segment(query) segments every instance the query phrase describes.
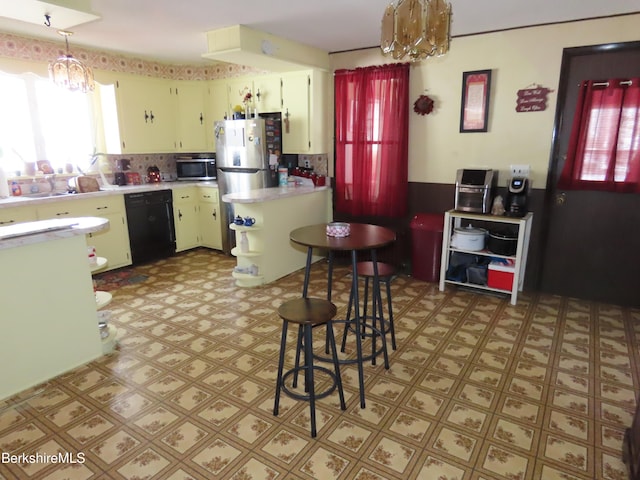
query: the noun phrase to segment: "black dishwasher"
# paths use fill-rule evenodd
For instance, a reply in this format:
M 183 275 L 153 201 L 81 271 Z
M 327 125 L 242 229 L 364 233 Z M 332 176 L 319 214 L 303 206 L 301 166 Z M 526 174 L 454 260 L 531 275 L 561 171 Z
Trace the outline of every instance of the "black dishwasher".
M 172 190 L 161 190 L 136 193 L 124 194 L 132 260 L 132 264 L 137 264 L 168 257 L 174 254 L 176 246 L 175 239 L 175 231 L 172 202 Z

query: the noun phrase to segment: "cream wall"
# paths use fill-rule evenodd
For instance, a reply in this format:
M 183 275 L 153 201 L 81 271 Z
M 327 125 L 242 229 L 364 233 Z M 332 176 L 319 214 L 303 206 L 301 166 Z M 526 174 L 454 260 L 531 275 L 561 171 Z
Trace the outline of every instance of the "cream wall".
M 409 180 L 413 182 L 438 183 L 454 183 L 457 168 L 482 166 L 500 170 L 500 185 L 506 185 L 510 164 L 530 164 L 533 174 L 533 188 L 545 188 L 550 154 L 563 48 L 640 40 L 640 14 L 620 17 L 521 29 L 452 39 L 450 52 L 442 58 L 434 58 L 412 65 L 410 77 L 409 166 Z M 459 133 L 460 107 L 463 71 L 492 69 L 492 81 L 489 126 L 488 133 Z M 330 55 L 332 70 L 390 63 L 390 59 L 381 55 L 378 48 Z M 533 84 L 539 84 L 554 91 L 548 95 L 548 108 L 544 112 L 515 113 L 517 91 Z M 435 111 L 425 117 L 413 112 L 413 103 L 420 95 L 425 93 L 435 100 Z M 329 107 L 333 113 L 333 103 L 331 99 Z

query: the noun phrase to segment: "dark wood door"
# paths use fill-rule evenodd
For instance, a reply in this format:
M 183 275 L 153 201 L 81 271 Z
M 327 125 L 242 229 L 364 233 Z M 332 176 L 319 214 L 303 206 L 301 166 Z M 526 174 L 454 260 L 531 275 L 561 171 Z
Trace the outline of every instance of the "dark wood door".
M 547 216 L 548 220 L 545 252 L 541 272 L 541 290 L 550 293 L 623 305 L 640 305 L 640 195 L 602 192 L 570 191 L 558 190 L 555 186 L 563 166 L 568 144 L 580 81 L 640 76 L 640 41 L 626 44 L 619 44 L 609 48 L 589 47 L 565 49 L 559 91 L 559 109 L 556 116 L 555 139 L 547 189 Z

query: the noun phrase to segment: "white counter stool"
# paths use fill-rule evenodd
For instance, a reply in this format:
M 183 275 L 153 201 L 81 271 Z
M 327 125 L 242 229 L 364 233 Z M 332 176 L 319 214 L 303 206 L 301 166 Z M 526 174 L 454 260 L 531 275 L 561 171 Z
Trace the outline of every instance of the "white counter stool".
M 311 436 L 315 438 L 317 434 L 316 425 L 315 401 L 330 395 L 337 387 L 339 395 L 341 410 L 346 409 L 333 328 L 333 319 L 337 312 L 336 306 L 328 300 L 313 298 L 300 298 L 284 302 L 278 309 L 278 314 L 283 321 L 274 406 L 274 415 L 278 416 L 279 408 L 280 393 L 283 392 L 292 398 L 309 402 L 310 406 L 311 426 Z M 312 328 L 326 324 L 327 341 L 332 353 L 334 371 L 314 364 Z M 296 343 L 296 359 L 294 368 L 284 372 L 286 340 L 289 323 L 298 324 L 298 337 Z M 324 391 L 316 393 L 313 374 L 317 371 L 325 373 L 332 379 L 331 385 Z M 297 378 L 300 371 L 304 372 L 305 394 L 301 394 L 293 391 L 297 386 Z M 292 389 L 286 385 L 286 381 L 289 376 L 293 376 Z M 299 361 L 301 352 L 304 352 L 304 362 L 301 366 Z

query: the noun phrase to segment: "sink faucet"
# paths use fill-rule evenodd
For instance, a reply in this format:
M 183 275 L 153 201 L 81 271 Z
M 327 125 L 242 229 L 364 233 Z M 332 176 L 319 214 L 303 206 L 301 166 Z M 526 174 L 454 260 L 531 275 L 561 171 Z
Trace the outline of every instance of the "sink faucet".
M 49 182 L 51 190 L 50 190 L 52 194 L 55 190 L 55 179 L 56 175 L 54 174 L 48 174 L 50 175 L 45 175 L 45 179 Z

